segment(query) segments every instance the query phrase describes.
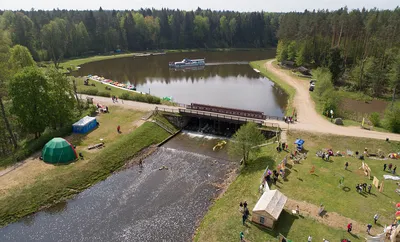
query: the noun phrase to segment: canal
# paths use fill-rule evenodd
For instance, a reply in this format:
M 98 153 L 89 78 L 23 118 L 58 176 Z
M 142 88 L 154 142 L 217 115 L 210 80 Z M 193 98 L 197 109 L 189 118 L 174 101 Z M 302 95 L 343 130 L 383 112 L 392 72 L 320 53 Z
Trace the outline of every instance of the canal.
M 272 58 L 275 56 L 275 50 L 236 51 L 226 52 L 205 52 L 171 53 L 164 55 L 141 57 L 129 57 L 89 63 L 82 66 L 75 75 L 83 76 L 89 74 L 102 76 L 116 81 L 135 85 L 138 91 L 150 93 L 159 97 L 172 97 L 175 102 L 187 104 L 196 103 L 258 111 L 263 111 L 266 115 L 277 116 L 283 116 L 287 100 L 285 93 L 272 82 L 255 71 L 248 65 L 249 61 Z M 175 70 L 169 69 L 168 62 L 181 60 L 185 58 L 206 58 L 206 67 L 194 70 L 188 69 Z

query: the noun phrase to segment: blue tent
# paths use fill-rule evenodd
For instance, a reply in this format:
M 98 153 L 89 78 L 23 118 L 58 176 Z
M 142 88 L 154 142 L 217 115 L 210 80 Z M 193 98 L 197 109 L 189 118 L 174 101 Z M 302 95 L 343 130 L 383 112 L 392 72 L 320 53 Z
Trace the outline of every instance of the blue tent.
M 293 143 L 296 144 L 297 144 L 297 149 L 301 151 L 303 148 L 303 143 L 304 145 L 305 141 L 301 139 L 295 139 L 297 140 Z
M 87 116 L 77 122 L 73 124 L 73 132 L 75 133 L 79 133 L 84 134 L 94 129 L 97 125 L 97 121 L 95 117 L 91 117 Z

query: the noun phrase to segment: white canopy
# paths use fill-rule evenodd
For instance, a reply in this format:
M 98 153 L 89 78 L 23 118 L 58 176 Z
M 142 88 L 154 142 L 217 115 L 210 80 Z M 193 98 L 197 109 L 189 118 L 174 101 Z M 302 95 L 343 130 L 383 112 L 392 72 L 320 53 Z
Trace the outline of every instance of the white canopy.
M 86 125 L 94 120 L 96 120 L 96 118 L 94 117 L 85 116 L 85 117 L 73 124 L 73 126 L 80 126 L 82 127 Z
M 267 213 L 276 220 L 278 219 L 280 214 L 284 207 L 287 200 L 287 197 L 279 191 L 277 190 L 266 190 L 258 201 L 253 210 L 253 212 L 262 211 L 266 212 Z

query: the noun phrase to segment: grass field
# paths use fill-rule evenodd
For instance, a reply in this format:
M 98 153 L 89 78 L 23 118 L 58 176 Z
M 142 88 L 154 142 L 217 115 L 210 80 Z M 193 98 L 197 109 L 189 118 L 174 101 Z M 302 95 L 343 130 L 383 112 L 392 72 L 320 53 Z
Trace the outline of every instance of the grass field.
M 95 84 L 95 86 L 88 86 L 84 85 L 84 82 L 85 78 L 76 78 L 77 92 L 80 93 L 87 93 L 91 91 L 93 92 L 97 92 L 98 96 L 100 91 L 101 93 L 99 94 L 106 93 L 106 95 L 99 95 L 101 96 L 105 96 L 107 95 L 111 97 L 112 96 L 116 96 L 118 97 L 125 93 L 129 91 L 125 90 L 101 83 L 96 81 L 90 80 L 89 79 L 89 84 Z M 107 91 L 106 87 L 111 89 Z
M 75 68 L 86 63 L 111 59 L 127 57 L 130 57 L 135 55 L 135 53 L 123 53 L 125 54 L 106 55 L 102 55 L 89 57 L 76 59 L 67 60 L 67 61 L 60 63 L 60 67 L 65 69 L 70 68 L 73 70 L 77 69 Z
M 295 89 L 286 83 L 282 81 L 275 75 L 267 70 L 264 66 L 265 62 L 269 60 L 259 60 L 261 61 L 256 61 L 250 62 L 250 66 L 259 70 L 263 76 L 265 76 L 272 81 L 281 88 L 283 89 L 288 96 L 288 101 L 286 109 L 286 114 L 290 116 L 293 112 L 293 101 L 295 93 Z
M 398 199 L 398 195 L 394 192 L 396 185 L 394 181 L 385 180 L 384 193 L 379 193 L 376 188 L 372 188 L 372 194 L 359 194 L 354 190 L 357 183 L 373 183 L 358 169 L 361 165 L 361 161 L 352 157 L 333 157 L 328 163 L 315 156 L 316 151 L 325 148 L 331 148 L 335 151 L 345 151 L 349 149 L 353 151 L 363 151 L 365 147 L 369 148 L 370 154 L 380 149 L 386 153 L 400 150 L 400 143 L 374 140 L 321 135 L 291 131 L 289 135 L 290 144 L 292 144 L 295 138 L 302 137 L 305 141 L 305 149 L 309 151 L 307 159 L 286 170 L 287 179 L 277 183 L 278 189 L 291 199 L 308 202 L 317 206 L 323 203 L 328 213 L 335 212 L 345 217 L 353 219 L 363 226 L 359 230 L 364 232 L 364 228 L 367 223 L 373 223 L 373 215 L 378 212 L 381 216 L 378 222 L 382 225 L 391 223 L 394 215 L 394 206 Z M 274 230 L 266 230 L 252 224 L 245 228 L 241 223 L 241 216 L 238 210 L 240 201 L 247 200 L 251 211 L 259 197 L 258 189 L 263 172 L 266 167 L 275 168 L 278 161 L 282 160 L 286 152 L 277 153 L 274 145 L 267 147 L 244 168 L 236 180 L 232 183 L 223 197 L 216 201 L 203 220 L 195 237 L 195 241 L 231 241 L 238 240 L 239 232 L 244 230 L 245 236 L 249 241 L 272 241 L 279 232 L 295 241 L 305 241 L 308 235 L 312 236 L 314 241 L 320 241 L 324 238 L 334 242 L 346 235 L 345 224 L 339 228 L 335 228 L 316 222 L 314 218 L 310 217 L 299 218 L 291 215 L 287 210 L 283 212 Z M 382 180 L 382 174 L 390 174 L 383 171 L 383 164 L 391 162 L 399 166 L 400 162 L 395 160 L 385 161 L 368 159 L 364 160 L 372 170 L 372 175 Z M 356 237 L 350 237 L 352 241 L 360 241 L 365 234 L 361 234 Z M 339 187 L 339 179 L 344 176 L 344 189 Z M 350 164 L 348 171 L 344 170 L 344 165 L 347 160 Z M 315 165 L 315 175 L 310 175 L 310 171 Z
M 104 114 L 99 117 L 100 127 L 86 135 L 76 135 L 67 138 L 77 145 L 77 151 L 84 154 L 86 160 L 81 160 L 65 165 L 58 165 L 34 178 L 32 183 L 13 189 L 2 195 L 0 199 L 0 225 L 4 225 L 36 211 L 44 207 L 68 198 L 78 193 L 84 189 L 104 179 L 117 170 L 144 148 L 162 141 L 170 135 L 156 124 L 147 122 L 136 129 L 137 121 L 144 113 L 119 109 L 115 107 L 110 107 L 110 114 Z M 99 143 L 99 138 L 103 138 L 105 142 L 105 148 L 99 150 L 89 151 L 85 148 L 89 145 Z M 116 130 L 117 125 L 121 125 L 122 134 L 118 134 Z

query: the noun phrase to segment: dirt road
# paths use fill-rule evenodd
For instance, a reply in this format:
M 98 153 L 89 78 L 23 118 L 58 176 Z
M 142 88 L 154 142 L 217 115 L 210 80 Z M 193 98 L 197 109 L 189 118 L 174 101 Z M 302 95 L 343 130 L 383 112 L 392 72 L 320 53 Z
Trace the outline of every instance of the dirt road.
M 300 130 L 314 132 L 333 134 L 346 136 L 359 137 L 378 139 L 384 139 L 388 138 L 392 140 L 400 141 L 400 135 L 398 134 L 386 133 L 366 130 L 359 127 L 345 127 L 336 125 L 330 122 L 317 113 L 315 109 L 315 105 L 309 94 L 308 85 L 309 83 L 284 72 L 272 64 L 273 60 L 265 62 L 265 68 L 296 89 L 296 93 L 294 99 L 294 104 L 293 104 L 297 111 L 298 123 L 290 125 L 290 129 Z M 280 127 L 287 128 L 287 125 Z

